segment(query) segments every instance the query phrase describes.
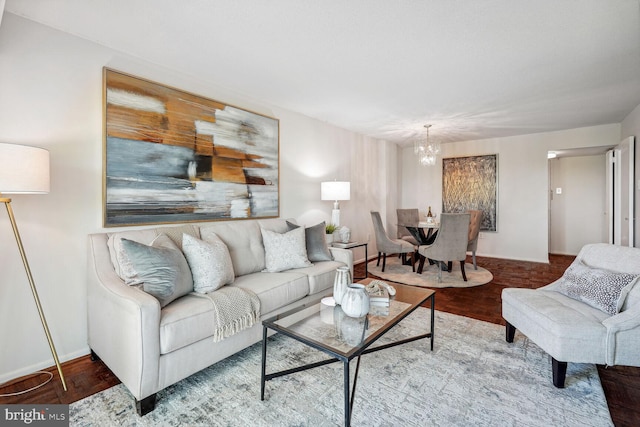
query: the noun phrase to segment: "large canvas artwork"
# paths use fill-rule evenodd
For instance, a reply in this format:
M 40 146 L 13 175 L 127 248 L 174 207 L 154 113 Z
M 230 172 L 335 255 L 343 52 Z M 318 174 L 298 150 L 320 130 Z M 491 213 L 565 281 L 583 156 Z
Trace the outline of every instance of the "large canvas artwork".
M 279 210 L 279 120 L 251 112 L 216 101 L 105 68 L 104 75 L 105 168 L 104 191 L 104 225 L 112 226 L 220 220 L 226 219 L 278 217 Z
M 482 210 L 483 216 L 480 231 L 497 231 L 497 154 L 488 155 L 452 158 L 443 158 L 443 212 L 457 213 L 472 210 Z

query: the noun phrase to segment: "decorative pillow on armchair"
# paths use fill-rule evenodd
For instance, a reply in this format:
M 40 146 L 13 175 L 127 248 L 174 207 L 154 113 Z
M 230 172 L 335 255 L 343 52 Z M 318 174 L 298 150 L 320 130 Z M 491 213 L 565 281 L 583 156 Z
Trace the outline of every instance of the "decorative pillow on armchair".
M 312 266 L 307 257 L 304 228 L 298 228 L 282 234 L 261 228 L 265 252 L 266 272 L 278 272 L 296 268 L 300 268 Z
M 612 315 L 619 313 L 624 303 L 626 297 L 628 293 L 635 284 L 638 275 L 611 271 L 602 269 L 592 268 L 580 262 L 572 264 L 564 273 L 556 290 L 561 293 L 569 297 L 583 302 L 593 307 Z
M 151 246 L 125 239 L 121 243 L 126 254 L 142 283 L 143 290 L 159 300 L 162 308 L 174 300 L 193 291 L 193 280 L 189 266 L 183 254 L 168 236 L 161 234 L 152 242 Z
M 312 227 L 305 228 L 305 238 L 307 255 L 310 262 L 331 261 L 333 258 L 326 241 L 325 232 L 326 225 L 324 221 Z M 300 227 L 299 225 L 286 221 L 289 231 Z

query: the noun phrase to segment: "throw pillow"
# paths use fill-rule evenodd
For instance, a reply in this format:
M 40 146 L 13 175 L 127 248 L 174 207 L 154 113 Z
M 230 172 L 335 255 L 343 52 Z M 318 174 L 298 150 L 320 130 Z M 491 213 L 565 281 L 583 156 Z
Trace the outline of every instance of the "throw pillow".
M 596 268 L 592 268 L 580 262 L 573 264 L 566 270 L 561 279 L 557 290 L 561 293 L 571 298 L 584 302 L 593 307 L 612 315 L 619 313 L 624 303 L 626 296 L 635 283 L 638 276 L 633 274 L 617 272 Z
M 194 284 L 194 291 L 202 294 L 212 292 L 225 285 L 233 283 L 234 279 L 234 271 L 230 255 L 227 247 L 217 235 L 211 233 L 208 238 L 208 242 L 196 238 L 188 234 L 183 234 L 182 248 L 192 273 Z
M 295 229 L 282 234 L 261 228 L 262 237 L 265 249 L 265 256 L 266 272 L 276 272 L 283 271 L 295 268 L 300 268 L 312 266 L 307 257 L 304 228 Z
M 193 291 L 193 281 L 189 266 L 183 254 L 167 235 L 160 235 L 152 242 L 150 246 L 122 238 L 122 245 L 128 258 L 142 283 L 142 289 L 159 300 L 161 307 L 164 307 L 172 301 Z
M 305 241 L 308 258 L 310 262 L 331 261 L 333 258 L 326 241 L 325 234 L 325 223 L 324 221 L 312 227 L 305 228 Z M 286 221 L 289 231 L 300 227 L 299 225 Z

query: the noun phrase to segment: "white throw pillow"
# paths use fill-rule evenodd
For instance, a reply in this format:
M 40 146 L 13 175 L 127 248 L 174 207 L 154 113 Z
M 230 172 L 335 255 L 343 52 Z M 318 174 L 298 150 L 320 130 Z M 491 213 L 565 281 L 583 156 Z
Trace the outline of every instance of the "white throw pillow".
M 198 293 L 205 293 L 212 292 L 225 285 L 233 283 L 234 279 L 234 272 L 232 262 L 227 246 L 218 236 L 213 233 L 209 234 L 208 238 L 208 242 L 203 241 L 185 233 L 182 238 L 182 250 L 186 258 L 192 273 L 194 284 L 194 291 Z
M 261 228 L 262 237 L 265 249 L 265 256 L 266 272 L 278 272 L 296 268 L 301 268 L 313 265 L 308 261 L 305 238 L 305 229 L 301 227 L 282 234 Z

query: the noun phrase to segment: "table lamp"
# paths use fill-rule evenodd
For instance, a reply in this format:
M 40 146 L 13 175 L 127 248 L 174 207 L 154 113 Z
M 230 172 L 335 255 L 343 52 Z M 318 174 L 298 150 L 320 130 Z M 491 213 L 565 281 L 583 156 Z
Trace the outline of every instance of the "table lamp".
M 340 224 L 339 200 L 350 200 L 350 182 L 342 181 L 330 181 L 328 182 L 321 182 L 321 200 L 334 200 L 334 206 L 332 212 L 332 222 L 337 228 Z
M 67 391 L 66 383 L 51 335 L 40 302 L 33 278 L 11 206 L 11 199 L 4 196 L 4 194 L 46 194 L 50 191 L 49 170 L 49 152 L 44 149 L 28 146 L 4 143 L 0 143 L 0 202 L 5 204 L 17 244 L 44 331 L 65 391 Z

